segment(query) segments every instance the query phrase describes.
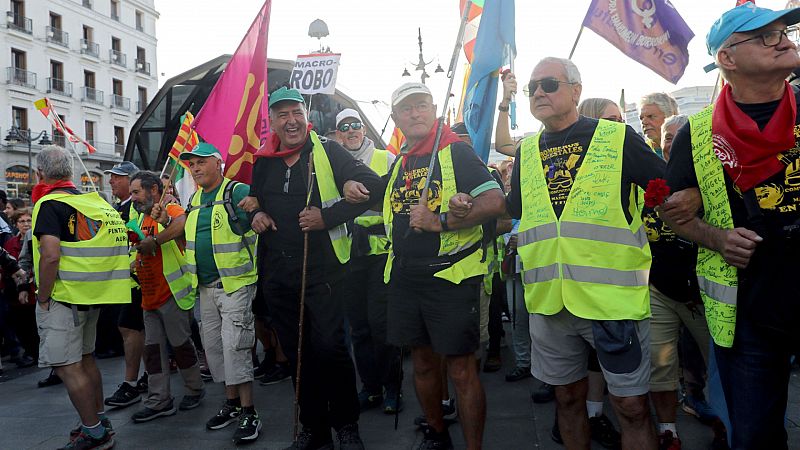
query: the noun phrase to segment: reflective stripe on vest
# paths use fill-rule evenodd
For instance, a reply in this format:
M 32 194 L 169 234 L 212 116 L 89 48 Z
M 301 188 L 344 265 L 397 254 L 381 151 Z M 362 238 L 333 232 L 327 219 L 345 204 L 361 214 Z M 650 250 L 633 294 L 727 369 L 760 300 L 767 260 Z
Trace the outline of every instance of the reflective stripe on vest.
M 189 310 L 194 306 L 196 297 L 196 292 L 192 285 L 192 276 L 188 269 L 189 265 L 186 262 L 185 252 L 181 252 L 175 239 L 165 242 L 160 246 L 163 272 L 171 293 L 178 306 L 183 310 Z M 157 229 L 158 233 L 163 232 L 164 228 L 162 224 L 157 224 Z
M 738 290 L 738 270 L 726 262 L 721 254 L 699 245 L 696 270 L 701 294 L 705 308 L 705 314 L 709 331 L 715 343 L 722 347 L 732 347 L 736 321 L 736 309 Z M 689 118 L 691 133 L 691 143 L 694 166 L 704 206 L 704 220 L 711 225 L 721 229 L 733 229 L 734 227 L 722 164 L 714 153 L 712 137 L 712 123 L 713 105 Z
M 315 132 L 311 131 L 309 134 L 313 145 L 312 154 L 321 203 L 323 209 L 331 206 L 341 200 L 342 198 L 336 184 L 334 176 L 326 151 Z M 350 258 L 350 241 L 345 223 L 343 223 L 328 230 L 330 240 L 337 258 L 341 264 L 345 264 Z
M 518 237 L 518 250 L 523 266 L 522 277 L 525 288 L 526 306 L 530 312 L 548 315 L 555 314 L 565 307 L 575 316 L 595 320 L 643 319 L 650 315 L 648 280 L 651 257 L 645 231 L 634 199 L 630 201 L 629 210 L 632 220 L 629 224 L 621 205 L 622 165 L 625 128 L 623 124 L 600 120 L 576 176 L 560 218 L 556 217 L 550 198 L 539 149 L 539 135 L 523 140 L 520 172 L 526 176 L 521 180 L 522 215 Z
M 57 201 L 70 206 L 87 218 L 102 223 L 92 239 L 74 242 L 61 241 L 57 276 L 55 280 L 51 296 L 55 300 L 66 303 L 81 305 L 112 304 L 122 304 L 131 302 L 130 266 L 128 256 L 128 242 L 125 224 L 117 211 L 94 192 L 85 194 L 72 194 L 60 193 L 48 194 L 38 201 L 34 207 L 32 221 L 35 226 L 41 206 L 48 201 Z M 40 279 L 40 245 L 35 228 L 32 239 L 35 278 Z
M 485 261 L 481 262 L 483 258 L 483 249 L 478 249 L 449 267 L 435 273 L 434 276 L 458 284 L 465 279 L 486 274 L 488 269 Z M 481 241 L 483 235 L 482 228 L 480 225 L 473 227 L 440 233 L 440 244 L 438 252 L 438 256 L 452 255 L 476 245 Z M 449 199 L 457 193 L 457 189 L 451 151 L 449 145 L 436 153 L 442 177 L 440 212 L 448 212 Z M 383 217 L 388 239 L 392 242 L 392 229 L 393 213 L 391 205 L 391 192 L 403 161 L 396 161 L 384 196 L 383 209 Z M 394 253 L 390 251 L 384 271 L 384 282 L 388 283 L 394 257 Z M 398 158 L 404 158 L 401 154 Z

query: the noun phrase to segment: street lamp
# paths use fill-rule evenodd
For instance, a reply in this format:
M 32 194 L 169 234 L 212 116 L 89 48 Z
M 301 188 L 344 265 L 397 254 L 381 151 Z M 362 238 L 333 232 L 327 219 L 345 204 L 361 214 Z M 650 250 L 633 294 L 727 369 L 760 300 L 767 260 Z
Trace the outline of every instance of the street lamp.
M 33 136 L 30 128 L 23 130 L 13 125 L 5 138 L 5 140 L 10 144 L 14 144 L 18 142 L 26 142 L 28 147 L 28 184 L 33 185 L 32 170 L 32 142 L 38 140 L 40 145 L 49 145 L 53 143 L 49 138 L 46 129 Z
M 418 44 L 419 48 L 418 61 L 415 67 L 415 71 L 422 71 L 421 76 L 420 74 L 422 84 L 425 84 L 425 80 L 430 77 L 426 70 L 427 66 L 432 64 L 433 60 L 426 62 L 423 56 L 423 42 L 421 36 L 421 28 L 418 28 Z M 444 72 L 444 71 L 440 64 L 437 63 L 437 66 L 433 73 L 440 73 Z M 410 74 L 407 68 L 404 68 L 403 77 L 410 76 Z

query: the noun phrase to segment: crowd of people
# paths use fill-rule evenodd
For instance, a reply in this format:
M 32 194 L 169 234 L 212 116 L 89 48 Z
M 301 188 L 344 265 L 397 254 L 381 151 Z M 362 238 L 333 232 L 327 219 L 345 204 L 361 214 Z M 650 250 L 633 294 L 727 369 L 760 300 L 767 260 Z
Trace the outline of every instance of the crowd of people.
M 488 166 L 476 155 L 464 124 L 445 125 L 427 85 L 404 83 L 391 94 L 392 118 L 407 140 L 398 156 L 375 147 L 357 110 L 344 109 L 335 116 L 336 136 L 320 137 L 311 128 L 305 101 L 299 91 L 282 87 L 269 95 L 272 150 L 256 159 L 250 185 L 224 178 L 222 154 L 205 142 L 180 155 L 198 187 L 188 205 L 180 205 L 169 181 L 125 161 L 108 170 L 115 204 L 74 187 L 70 152 L 48 145 L 36 156 L 38 183 L 32 193 L 32 206 L 0 196 L 6 212 L 0 214 L 0 262 L 5 274 L 0 316 L 3 350 L 21 368 L 35 363 L 53 370 L 39 385 L 63 384 L 80 419 L 64 449 L 105 449 L 114 446 L 114 428 L 105 411 L 142 403 L 130 418 L 138 424 L 199 407 L 210 383 L 224 383 L 225 401 L 204 426 L 211 431 L 234 425 L 235 444 L 257 441 L 263 424 L 254 400 L 254 386 L 294 380 L 301 427 L 289 449 L 360 449 L 359 413 L 375 407 L 393 415 L 404 409 L 402 363 L 409 354 L 416 397 L 424 414 L 414 421 L 425 433 L 419 449 L 453 449 L 448 425 L 458 419 L 467 449 L 482 448 L 487 408 L 479 373 L 501 370 L 501 341 L 505 337 L 515 357 L 508 383 L 534 377 L 543 383 L 533 394 L 534 403 L 555 401 L 557 412 L 550 437 L 570 449 L 589 449 L 591 439 L 608 448 L 677 450 L 682 447 L 675 419 L 679 406 L 714 428 L 714 449 L 788 449 L 784 420 L 791 361 L 797 346 L 798 293 L 792 284 L 793 256 L 800 248 L 800 159 L 796 88 L 785 82 L 800 61 L 786 28 L 800 21 L 800 9 L 777 11 L 746 5 L 726 11 L 707 34 L 707 48 L 726 83 L 714 105 L 687 118 L 668 94 L 651 93 L 640 100 L 643 137 L 624 124 L 619 106 L 607 99 L 580 99 L 584 81 L 572 60 L 550 57 L 540 60 L 522 89 L 544 130 L 516 142 L 509 133 L 509 106 L 518 89 L 516 74 L 504 73 L 494 147 L 510 159 Z M 124 377 L 115 393 L 106 398 L 95 359 L 96 347 L 124 353 Z M 170 390 L 170 374 L 177 369 L 184 383 L 183 397 L 177 402 Z M 724 395 L 708 404 L 707 384 L 719 385 Z M 652 191 L 664 179 L 672 194 L 660 198 Z M 606 400 L 613 408 L 620 431 L 603 411 Z M 117 348 L 105 341 L 119 335 Z

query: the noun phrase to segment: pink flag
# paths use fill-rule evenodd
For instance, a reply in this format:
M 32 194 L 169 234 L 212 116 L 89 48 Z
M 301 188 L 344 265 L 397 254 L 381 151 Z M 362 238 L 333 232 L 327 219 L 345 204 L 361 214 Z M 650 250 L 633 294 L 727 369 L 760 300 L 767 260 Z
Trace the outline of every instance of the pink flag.
M 226 161 L 225 176 L 249 184 L 255 154 L 267 140 L 267 134 L 269 130 L 267 92 L 267 52 L 268 34 L 271 0 L 266 0 L 242 41 L 193 122 L 195 129 L 204 140 L 214 145 L 222 154 Z

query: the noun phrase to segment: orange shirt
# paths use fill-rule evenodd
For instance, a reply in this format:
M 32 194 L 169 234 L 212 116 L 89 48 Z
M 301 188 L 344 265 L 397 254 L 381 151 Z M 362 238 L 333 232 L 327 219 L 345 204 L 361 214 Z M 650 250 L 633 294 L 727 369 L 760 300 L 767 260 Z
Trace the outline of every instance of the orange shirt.
M 157 309 L 167 302 L 172 296 L 169 286 L 164 276 L 161 250 L 158 246 L 154 256 L 137 253 L 136 264 L 136 270 L 142 293 L 142 309 L 147 310 L 153 310 Z M 141 229 L 145 236 L 154 236 L 158 234 L 157 223 L 149 215 L 145 215 L 142 224 Z M 181 216 L 186 212 L 179 204 L 168 204 L 166 208 L 167 214 L 174 219 Z M 184 252 L 185 242 L 180 238 L 176 242 L 180 250 Z

